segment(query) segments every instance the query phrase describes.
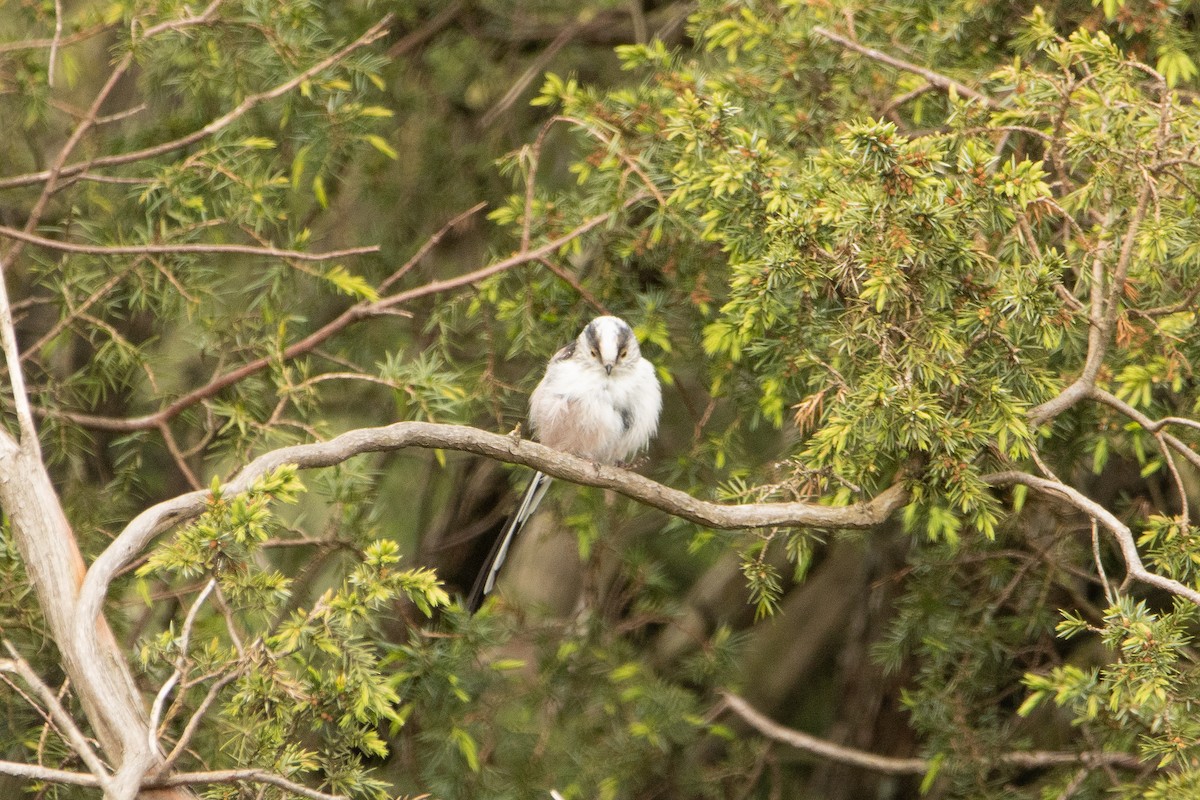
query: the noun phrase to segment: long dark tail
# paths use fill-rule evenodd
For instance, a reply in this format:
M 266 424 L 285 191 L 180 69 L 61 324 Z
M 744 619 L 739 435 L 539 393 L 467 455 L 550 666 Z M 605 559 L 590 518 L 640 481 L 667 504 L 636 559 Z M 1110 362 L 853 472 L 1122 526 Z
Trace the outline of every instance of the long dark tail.
M 551 481 L 551 477 L 539 471 L 532 478 L 516 511 L 509 519 L 485 561 L 467 598 L 467 609 L 472 614 L 477 611 L 494 588 L 496 579 L 501 568 L 507 557 L 511 545 L 537 507 L 546 492 Z

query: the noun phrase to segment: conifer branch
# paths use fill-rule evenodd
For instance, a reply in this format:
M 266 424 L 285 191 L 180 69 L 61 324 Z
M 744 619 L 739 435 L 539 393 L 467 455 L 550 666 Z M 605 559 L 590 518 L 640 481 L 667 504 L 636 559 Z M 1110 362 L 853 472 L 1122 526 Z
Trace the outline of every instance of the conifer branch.
M 153 413 L 136 417 L 110 417 L 65 411 L 45 412 L 90 429 L 128 432 L 155 428 L 193 406 L 212 397 L 230 386 L 276 363 L 293 359 L 311 352 L 327 340 L 356 322 L 390 313 L 396 307 L 420 298 L 468 286 L 491 276 L 530 262 L 536 262 L 582 235 L 610 221 L 617 212 L 610 211 L 589 218 L 569 231 L 538 246 L 523 250 L 468 273 L 451 278 L 437 280 L 374 300 L 364 300 L 349 307 L 341 314 L 304 338 L 288 346 L 279 354 L 261 357 L 212 378 L 207 383 L 188 392 Z M 626 207 L 642 200 L 646 196 L 638 194 L 626 202 Z
M 247 96 L 233 109 L 199 129 L 184 136 L 139 150 L 98 157 L 64 166 L 55 173 L 50 170 L 11 177 L 0 181 L 0 189 L 5 189 L 38 184 L 50 180 L 52 175 L 67 178 L 98 168 L 123 165 L 146 160 L 192 145 L 228 127 L 258 105 L 286 94 L 321 72 L 343 60 L 353 52 L 376 41 L 386 35 L 393 16 L 388 14 L 354 41 L 284 82 L 266 91 Z M 155 28 L 147 32 L 158 32 Z

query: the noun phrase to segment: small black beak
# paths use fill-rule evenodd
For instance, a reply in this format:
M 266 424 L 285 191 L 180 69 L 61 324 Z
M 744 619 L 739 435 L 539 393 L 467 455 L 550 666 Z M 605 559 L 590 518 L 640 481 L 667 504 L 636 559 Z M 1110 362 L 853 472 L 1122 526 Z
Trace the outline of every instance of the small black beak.
M 611 375 L 612 370 L 614 365 L 610 364 L 605 364 L 604 367 L 608 375 Z

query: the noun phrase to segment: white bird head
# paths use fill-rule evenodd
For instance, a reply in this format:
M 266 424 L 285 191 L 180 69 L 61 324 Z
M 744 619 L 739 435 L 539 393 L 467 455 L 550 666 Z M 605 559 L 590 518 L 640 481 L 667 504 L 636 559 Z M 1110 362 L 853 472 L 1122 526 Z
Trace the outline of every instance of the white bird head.
M 576 343 L 577 355 L 596 364 L 610 376 L 614 371 L 621 372 L 640 359 L 640 349 L 632 328 L 622 319 L 612 316 L 602 316 L 594 319 L 583 329 Z

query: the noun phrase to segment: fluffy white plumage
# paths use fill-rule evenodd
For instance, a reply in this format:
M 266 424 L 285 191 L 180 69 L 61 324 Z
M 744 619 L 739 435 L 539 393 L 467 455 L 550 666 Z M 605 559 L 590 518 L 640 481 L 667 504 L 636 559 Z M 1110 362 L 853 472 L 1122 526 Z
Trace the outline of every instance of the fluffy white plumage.
M 641 357 L 639 345 L 630 326 L 623 319 L 603 315 L 591 321 L 573 342 L 557 352 L 548 364 L 545 375 L 531 396 L 529 420 L 534 436 L 545 445 L 605 464 L 623 463 L 642 450 L 656 433 L 661 409 L 661 390 L 652 363 Z M 531 481 L 516 512 L 508 522 L 483 567 L 468 598 L 468 609 L 476 611 L 492 588 L 513 540 L 536 508 L 549 486 L 550 477 L 538 471 Z

